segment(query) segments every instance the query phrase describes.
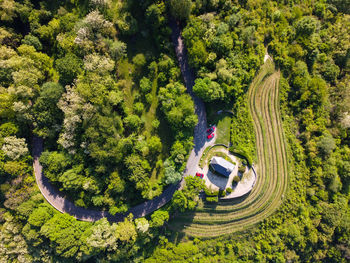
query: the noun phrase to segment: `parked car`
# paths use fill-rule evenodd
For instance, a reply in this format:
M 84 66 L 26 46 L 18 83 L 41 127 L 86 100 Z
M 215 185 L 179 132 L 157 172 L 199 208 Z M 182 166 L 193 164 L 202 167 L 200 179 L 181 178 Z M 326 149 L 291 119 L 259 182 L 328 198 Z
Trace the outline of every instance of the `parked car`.
M 209 134 L 210 134 L 214 132 L 216 128 L 215 126 L 212 126 L 205 131 Z
M 212 133 L 208 135 L 207 138 L 208 139 L 212 139 L 214 137 L 214 133 Z
M 203 173 L 198 173 L 197 171 L 196 176 L 196 177 L 200 177 L 201 179 L 205 176 L 204 175 Z

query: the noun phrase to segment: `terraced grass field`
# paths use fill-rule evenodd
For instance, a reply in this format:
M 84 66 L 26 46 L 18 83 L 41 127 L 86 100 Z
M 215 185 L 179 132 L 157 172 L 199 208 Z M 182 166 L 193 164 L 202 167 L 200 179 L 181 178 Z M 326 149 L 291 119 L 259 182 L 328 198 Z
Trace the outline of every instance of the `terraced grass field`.
M 264 64 L 250 86 L 248 100 L 249 109 L 253 119 L 256 136 L 257 162 L 255 166 L 257 174 L 257 181 L 255 186 L 249 195 L 245 197 L 229 201 L 222 201 L 217 204 L 205 204 L 194 211 L 181 214 L 174 219 L 170 224 L 172 229 L 183 232 L 184 234 L 196 237 L 213 237 L 247 229 L 255 225 L 273 213 L 280 205 L 287 187 L 288 171 L 287 153 L 279 108 L 278 86 L 280 75 L 279 71 L 275 71 L 273 62 L 269 59 Z

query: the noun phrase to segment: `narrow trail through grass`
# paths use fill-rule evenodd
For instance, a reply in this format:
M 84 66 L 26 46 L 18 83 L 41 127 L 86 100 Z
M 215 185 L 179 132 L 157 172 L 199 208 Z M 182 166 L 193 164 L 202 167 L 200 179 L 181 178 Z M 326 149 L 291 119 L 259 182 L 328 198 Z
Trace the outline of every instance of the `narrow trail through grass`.
M 280 205 L 287 187 L 288 169 L 285 141 L 279 107 L 279 81 L 280 75 L 279 71 L 275 71 L 273 62 L 269 59 L 261 68 L 258 75 L 254 79 L 248 91 L 248 107 L 253 119 L 256 136 L 257 157 L 258 161 L 256 166 L 257 174 L 257 181 L 255 186 L 249 195 L 244 199 L 221 202 L 217 204 L 206 204 L 192 212 L 188 212 L 178 215 L 171 223 L 171 228 L 178 231 L 181 231 L 188 235 L 196 237 L 210 237 L 228 234 L 233 232 L 245 230 L 255 225 L 273 213 Z

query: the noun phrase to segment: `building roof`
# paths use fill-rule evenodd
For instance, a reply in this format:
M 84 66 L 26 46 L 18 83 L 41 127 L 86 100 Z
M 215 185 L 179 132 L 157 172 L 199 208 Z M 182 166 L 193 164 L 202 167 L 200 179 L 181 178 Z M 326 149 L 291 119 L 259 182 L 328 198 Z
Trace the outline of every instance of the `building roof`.
M 234 169 L 235 165 L 221 157 L 218 157 L 216 156 L 212 158 L 210 162 L 211 167 L 217 172 L 227 177 L 229 177 L 229 176 Z

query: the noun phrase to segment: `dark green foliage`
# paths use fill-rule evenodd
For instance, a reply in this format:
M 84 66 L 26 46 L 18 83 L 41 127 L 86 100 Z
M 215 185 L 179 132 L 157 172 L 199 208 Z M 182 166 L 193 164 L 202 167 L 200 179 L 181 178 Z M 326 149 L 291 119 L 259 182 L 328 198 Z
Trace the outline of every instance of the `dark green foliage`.
M 350 183 L 349 92 L 349 0 L 307 1 L 189 1 L 40 1 L 17 1 L 7 0 L 0 3 L 0 182 L 0 259 L 5 262 L 198 262 L 348 262 L 350 233 L 349 200 Z M 193 130 L 197 122 L 192 99 L 186 92 L 170 40 L 169 13 L 182 22 L 182 34 L 197 81 L 193 91 L 210 104 L 210 110 L 229 109 L 233 111 L 231 133 L 232 151 L 245 157 L 250 165 L 255 159 L 255 139 L 244 95 L 263 60 L 266 48 L 283 76 L 280 83 L 280 105 L 290 166 L 288 190 L 284 195 L 279 210 L 250 231 L 220 238 L 182 242 L 179 235 L 169 235 L 170 218 L 183 211 L 196 209 L 199 193 L 204 187 L 202 179 L 187 176 L 183 190 L 176 192 L 169 206 L 152 214 L 149 222 L 143 217 L 141 227 L 129 217 L 119 224 L 108 223 L 106 218 L 94 223 L 82 222 L 54 210 L 38 190 L 33 174 L 32 157 L 28 154 L 11 161 L 2 149 L 5 137 L 24 138 L 26 148 L 31 149 L 32 133 L 45 138 L 45 151 L 40 159 L 45 174 L 67 197 L 80 206 L 90 206 L 114 213 L 125 213 L 129 207 L 160 194 L 166 184 L 176 183 L 181 177 L 192 142 Z M 215 206 L 220 193 L 205 190 L 209 204 L 200 202 L 199 210 Z
M 60 81 L 63 85 L 70 84 L 72 83 L 74 79 L 75 79 L 82 70 L 82 60 L 75 55 L 76 54 L 68 53 L 62 58 L 56 60 L 56 68 L 60 75 Z
M 169 2 L 171 14 L 176 18 L 180 20 L 186 20 L 188 19 L 191 12 L 192 2 L 191 0 L 170 0 L 170 2 Z
M 329 156 L 336 147 L 335 141 L 331 135 L 330 134 L 326 134 L 322 136 L 317 144 L 318 147 L 322 154 L 326 156 Z
M 53 137 L 57 132 L 57 127 L 62 120 L 63 116 L 62 117 L 62 112 L 58 109 L 57 104 L 64 90 L 62 86 L 57 83 L 51 82 L 47 82 L 41 87 L 40 94 L 34 105 L 34 112 L 36 120 L 36 124 L 35 131 L 38 135 L 44 138 L 49 137 Z
M 42 49 L 42 45 L 39 39 L 36 37 L 30 34 L 28 35 L 26 35 L 22 40 L 22 44 L 30 45 L 34 47 L 37 51 L 40 51 Z
M 241 165 L 240 167 L 239 165 L 238 172 L 240 172 L 242 174 L 245 172 L 246 168 L 245 166 Z

